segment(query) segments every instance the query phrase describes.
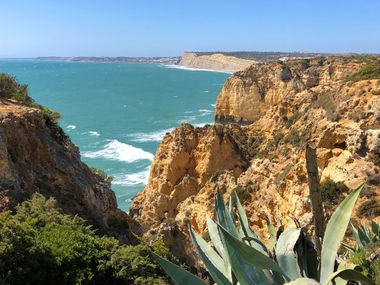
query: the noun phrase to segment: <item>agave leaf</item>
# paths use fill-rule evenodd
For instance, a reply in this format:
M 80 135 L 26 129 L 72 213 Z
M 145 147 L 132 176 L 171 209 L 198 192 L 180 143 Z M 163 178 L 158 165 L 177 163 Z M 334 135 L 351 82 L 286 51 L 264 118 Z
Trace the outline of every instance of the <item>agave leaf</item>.
M 250 245 L 256 249 L 263 253 L 268 253 L 268 251 L 265 246 L 260 240 L 257 234 L 250 228 L 247 216 L 245 211 L 235 191 L 236 204 L 237 206 L 239 220 L 240 222 L 241 228 L 244 234 L 246 240 L 248 240 Z
M 365 226 L 360 226 L 358 229 L 358 234 L 362 244 L 365 246 L 367 246 L 371 241 L 370 235 L 367 227 Z
M 344 248 L 349 252 L 353 254 L 354 252 L 355 254 L 356 249 L 350 246 L 345 243 L 340 244 L 344 247 L 342 248 Z
M 316 280 L 308 278 L 299 278 L 295 280 L 287 283 L 284 285 L 319 285 L 321 284 L 316 281 Z
M 376 285 L 371 280 L 361 273 L 360 272 L 353 269 L 342 269 L 335 272 L 329 276 L 325 283 L 321 283 L 321 284 L 326 285 L 330 284 L 334 279 L 338 277 L 347 281 L 359 281 L 361 285 Z
M 375 221 L 372 221 L 371 226 L 373 234 L 374 232 L 375 238 L 376 240 L 380 240 L 380 223 L 376 223 Z
M 296 245 L 296 252 L 299 266 L 300 266 L 301 275 L 304 276 L 315 279 L 315 280 L 319 280 L 319 273 L 318 271 L 319 265 L 317 257 L 317 253 L 312 242 L 308 240 L 303 231 L 301 229 L 300 241 Z
M 192 230 L 189 226 L 189 230 L 192 241 L 196 249 L 207 269 L 214 281 L 219 285 L 232 285 L 228 278 L 229 275 L 225 267 L 224 261 L 206 241 Z
M 271 222 L 269 215 L 267 218 L 267 223 L 269 235 L 269 239 L 268 241 L 269 245 L 269 249 L 272 253 L 274 251 L 277 241 L 277 235 L 274 227 L 272 223 Z
M 224 200 L 219 192 L 217 192 L 215 210 L 216 208 L 217 219 L 218 223 L 228 230 L 228 231 L 236 237 L 240 237 L 239 233 L 234 223 L 229 211 L 226 209 L 226 205 L 224 204 Z
M 266 255 L 236 238 L 220 225 L 218 225 L 224 240 L 226 248 L 227 249 L 231 265 L 233 271 L 241 285 L 248 284 L 277 284 L 268 270 L 272 270 L 280 273 L 285 276 L 285 274 L 276 262 Z
M 360 193 L 363 189 L 363 185 L 362 185 L 347 196 L 334 212 L 329 221 L 327 225 L 322 246 L 321 259 L 321 273 L 320 282 L 325 285 L 329 277 L 333 274 L 334 270 L 335 261 L 338 249 L 341 243 L 346 231 L 351 215 L 352 211 Z
M 364 247 L 364 245 L 363 245 L 361 240 L 359 236 L 358 229 L 351 223 L 352 232 L 354 236 L 356 243 L 359 247 Z
M 297 256 L 295 250 L 295 246 L 300 237 L 301 232 L 301 228 L 289 228 L 284 231 L 280 236 L 277 243 L 276 248 L 276 256 L 278 264 L 291 280 L 293 280 L 302 277 L 300 273 L 299 267 L 297 261 Z
M 206 283 L 198 277 L 192 274 L 180 267 L 152 252 L 153 257 L 160 265 L 176 285 L 183 285 L 187 284 L 198 285 L 207 285 L 207 283 Z
M 228 255 L 225 249 L 222 241 L 219 235 L 219 233 L 217 225 L 210 217 L 206 215 L 206 219 L 208 227 L 208 231 L 210 236 L 211 241 L 213 245 L 221 257 L 222 257 L 226 271 L 227 273 L 228 271 L 228 280 L 232 280 L 231 264 L 230 266 Z
M 221 257 L 224 259 L 226 253 L 219 235 L 219 233 L 217 225 L 208 215 L 206 215 L 206 219 L 209 235 L 212 243 L 215 248 Z

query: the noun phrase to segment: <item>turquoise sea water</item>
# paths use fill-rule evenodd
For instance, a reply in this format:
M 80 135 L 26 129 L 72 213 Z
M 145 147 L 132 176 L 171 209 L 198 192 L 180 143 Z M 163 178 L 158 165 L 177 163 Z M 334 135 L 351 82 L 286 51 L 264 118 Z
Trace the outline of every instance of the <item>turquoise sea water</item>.
M 12 74 L 21 82 L 29 85 L 30 95 L 38 102 L 62 114 L 63 118 L 60 123 L 63 128 L 69 135 L 75 144 L 79 146 L 83 160 L 89 165 L 105 170 L 108 174 L 114 177 L 112 188 L 116 194 L 120 208 L 127 211 L 132 197 L 143 188 L 147 180 L 150 163 L 162 137 L 167 132 L 185 122 L 197 125 L 202 125 L 213 122 L 213 114 L 216 98 L 224 82 L 229 75 L 224 73 L 178 69 L 160 65 L 115 63 L 48 62 L 31 60 L 1 60 L 0 71 Z

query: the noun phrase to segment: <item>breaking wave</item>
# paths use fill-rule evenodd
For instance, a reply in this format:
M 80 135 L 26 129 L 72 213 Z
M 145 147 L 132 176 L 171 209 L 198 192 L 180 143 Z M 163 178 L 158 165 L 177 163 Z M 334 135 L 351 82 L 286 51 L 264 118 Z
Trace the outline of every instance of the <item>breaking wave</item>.
M 116 185 L 129 186 L 141 184 L 147 184 L 148 179 L 149 175 L 149 168 L 148 168 L 143 171 L 135 173 L 130 174 L 126 174 L 114 177 L 113 184 Z
M 104 146 L 101 150 L 89 152 L 83 152 L 83 156 L 87 158 L 104 158 L 108 159 L 121 161 L 130 163 L 139 160 L 153 160 L 153 154 L 145 151 L 143 149 L 137 148 L 127 144 L 119 142 L 118 140 L 112 140 Z
M 76 129 L 76 126 L 74 125 L 67 125 L 66 128 L 72 130 Z
M 173 130 L 173 128 L 168 129 L 151 132 L 145 133 L 139 132 L 141 133 L 135 133 L 127 135 L 127 137 L 129 137 L 131 141 L 140 142 L 160 142 L 163 138 L 167 132 L 169 132 Z

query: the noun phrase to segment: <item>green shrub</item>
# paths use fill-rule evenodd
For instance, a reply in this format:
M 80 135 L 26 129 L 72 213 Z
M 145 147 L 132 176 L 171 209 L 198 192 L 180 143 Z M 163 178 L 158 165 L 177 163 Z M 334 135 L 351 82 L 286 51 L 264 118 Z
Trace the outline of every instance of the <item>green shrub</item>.
M 310 67 L 310 59 L 303 59 L 299 61 L 299 63 L 301 70 L 303 70 L 304 71 Z
M 162 284 L 162 277 L 163 273 L 156 263 L 151 259 L 150 254 L 151 248 L 149 244 L 150 242 L 148 238 L 144 238 L 139 245 L 119 247 L 113 255 L 112 255 L 110 263 L 115 272 L 117 278 L 121 280 L 125 280 L 131 284 Z M 169 257 L 169 251 L 162 241 L 160 240 L 152 242 L 152 250 L 156 253 L 167 258 Z
M 28 90 L 27 85 L 21 84 L 17 82 L 16 78 L 4 73 L 0 73 L 0 99 L 3 100 L 9 100 L 9 99 L 17 101 L 24 103 L 32 103 L 33 101 L 28 95 Z
M 223 170 L 219 170 L 217 171 L 212 175 L 211 180 L 212 182 L 216 183 L 221 175 L 225 174 L 225 171 Z
M 292 116 L 289 117 L 285 123 L 286 128 L 288 128 L 288 129 L 296 122 L 301 118 L 302 114 L 303 113 L 298 112 L 295 112 Z
M 99 176 L 108 183 L 111 184 L 113 180 L 113 177 L 108 175 L 105 171 L 102 170 L 95 167 L 90 167 L 91 172 L 92 172 L 97 175 Z
M 159 239 L 150 247 L 148 240 L 143 240 L 138 246 L 128 246 L 120 245 L 116 239 L 105 236 L 100 236 L 79 217 L 62 214 L 56 205 L 54 198 L 46 199 L 40 194 L 35 194 L 32 199 L 22 203 L 14 214 L 9 211 L 0 213 L 0 285 L 37 284 L 107 284 L 112 281 L 118 284 L 160 284 L 162 278 L 159 277 L 161 271 L 150 257 L 149 253 L 151 248 L 160 255 L 169 256 L 169 251 Z
M 16 78 L 4 73 L 0 73 L 0 100 L 13 100 L 26 106 L 34 108 L 41 110 L 42 113 L 48 127 L 52 130 L 54 135 L 58 142 L 62 143 L 66 142 L 67 138 L 68 138 L 62 128 L 58 125 L 58 121 L 61 119 L 61 115 L 58 113 L 42 106 L 34 101 L 28 94 L 28 89 L 27 85 L 18 83 Z
M 284 134 L 281 132 L 275 132 L 271 140 L 268 141 L 267 148 L 271 150 L 272 150 L 277 147 L 280 142 L 284 137 Z
M 380 59 L 375 59 L 377 60 L 372 59 L 363 67 L 357 72 L 351 75 L 347 78 L 348 81 L 352 81 L 356 82 L 357 81 L 364 80 L 379 79 L 380 77 Z
M 237 186 L 234 190 L 234 191 L 238 197 L 240 201 L 244 204 L 245 202 L 250 200 L 251 196 L 247 188 L 241 187 L 242 186 Z
M 377 243 L 372 243 L 362 248 L 351 257 L 351 261 L 355 264 L 361 267 L 363 274 L 370 278 L 376 284 L 380 284 L 380 242 L 375 242 Z
M 320 188 L 321 196 L 323 202 L 329 204 L 336 204 L 337 200 L 342 196 L 342 193 L 346 193 L 349 189 L 348 188 L 344 183 L 340 182 L 337 183 L 330 179 L 327 179 L 321 183 L 319 187 Z

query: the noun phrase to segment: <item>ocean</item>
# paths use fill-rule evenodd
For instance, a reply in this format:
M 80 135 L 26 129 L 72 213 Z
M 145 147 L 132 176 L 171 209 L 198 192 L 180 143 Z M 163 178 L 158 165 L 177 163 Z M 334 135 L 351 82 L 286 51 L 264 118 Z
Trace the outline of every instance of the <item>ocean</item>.
M 60 124 L 80 150 L 83 161 L 89 165 L 103 170 L 109 175 L 114 177 L 112 188 L 116 194 L 119 208 L 128 212 L 132 197 L 142 190 L 147 181 L 151 162 L 161 140 L 165 134 L 182 123 L 190 123 L 199 126 L 214 122 L 214 109 L 217 96 L 229 74 L 216 72 L 195 70 L 152 64 L 107 63 L 73 62 L 57 62 L 30 60 L 0 60 L 0 72 L 5 72 L 17 77 L 18 81 L 29 85 L 29 93 L 39 103 L 60 113 L 63 117 Z

